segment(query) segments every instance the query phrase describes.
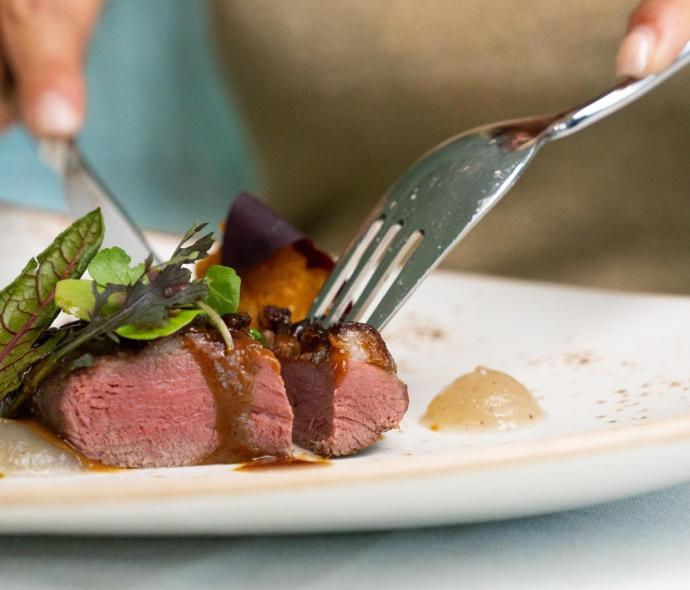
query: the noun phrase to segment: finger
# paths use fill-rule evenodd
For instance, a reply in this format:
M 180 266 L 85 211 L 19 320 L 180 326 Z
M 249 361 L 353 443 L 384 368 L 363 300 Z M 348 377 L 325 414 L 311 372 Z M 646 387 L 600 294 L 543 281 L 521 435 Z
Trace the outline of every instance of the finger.
M 66 137 L 73 135 L 80 129 L 84 122 L 86 101 L 83 73 L 85 55 L 90 35 L 101 5 L 101 0 L 0 0 L 0 31 L 7 62 L 16 85 L 17 106 L 21 117 L 31 132 L 37 136 Z
M 628 32 L 621 45 L 616 60 L 617 74 L 638 78 L 658 72 L 672 63 L 685 44 L 690 40 L 690 0 L 643 0 L 631 15 Z
M 4 131 L 9 127 L 13 120 L 15 115 L 13 101 L 11 83 L 7 67 L 3 59 L 1 47 L 0 48 L 0 132 Z

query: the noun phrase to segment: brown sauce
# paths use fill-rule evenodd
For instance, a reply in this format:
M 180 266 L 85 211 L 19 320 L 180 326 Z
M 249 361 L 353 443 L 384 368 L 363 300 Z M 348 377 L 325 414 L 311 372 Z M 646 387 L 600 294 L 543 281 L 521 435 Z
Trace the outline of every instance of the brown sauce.
M 330 344 L 330 359 L 333 370 L 335 388 L 341 384 L 347 374 L 349 361 L 362 361 L 380 368 L 390 373 L 396 374 L 397 368 L 380 335 L 370 326 L 366 324 L 339 324 L 329 330 L 328 340 Z
M 247 427 L 250 417 L 250 408 L 254 378 L 253 363 L 249 362 L 251 355 L 263 354 L 263 348 L 248 335 L 237 330 L 232 333 L 235 346 L 232 351 L 226 352 L 224 346 L 216 334 L 210 331 L 192 331 L 184 337 L 184 343 L 201 368 L 207 383 L 214 397 L 216 409 L 216 427 L 219 437 L 219 447 L 204 460 L 204 464 L 235 463 L 251 460 L 257 456 L 257 449 L 248 446 L 249 434 Z
M 524 385 L 505 373 L 478 366 L 473 372 L 459 377 L 432 400 L 420 422 L 431 430 L 503 430 L 516 428 L 530 424 L 542 418 L 543 413 L 538 403 Z
M 308 460 L 290 457 L 281 458 L 269 457 L 261 457 L 243 463 L 234 469 L 237 471 L 264 471 L 287 468 L 294 469 L 299 469 L 328 466 L 331 462 L 327 459 Z

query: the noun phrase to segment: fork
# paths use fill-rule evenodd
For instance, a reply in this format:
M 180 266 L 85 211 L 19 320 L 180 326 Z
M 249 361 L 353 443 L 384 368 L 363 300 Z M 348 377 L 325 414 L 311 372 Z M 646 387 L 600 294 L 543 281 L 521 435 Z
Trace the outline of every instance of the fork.
M 328 325 L 341 321 L 366 322 L 381 330 L 425 278 L 457 244 L 511 188 L 543 145 L 581 130 L 626 106 L 659 85 L 690 62 L 690 42 L 670 66 L 661 72 L 638 80 L 629 78 L 609 91 L 585 103 L 557 114 L 517 119 L 483 126 L 460 134 L 440 144 L 424 155 L 398 179 L 371 212 L 338 258 L 336 265 L 314 301 L 308 315 Z

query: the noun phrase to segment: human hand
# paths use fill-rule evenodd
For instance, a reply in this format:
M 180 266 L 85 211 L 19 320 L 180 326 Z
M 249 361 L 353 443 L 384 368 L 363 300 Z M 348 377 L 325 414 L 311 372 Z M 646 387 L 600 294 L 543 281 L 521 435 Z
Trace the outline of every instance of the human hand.
M 71 137 L 82 127 L 85 115 L 86 100 L 83 70 L 87 46 L 103 0 L 0 0 L 0 131 L 17 119 L 24 123 L 32 134 L 39 137 Z
M 616 61 L 616 67 L 618 75 L 638 78 L 658 72 L 672 63 L 686 43 L 690 40 L 690 0 L 642 0 L 631 16 L 627 34 L 620 46 Z

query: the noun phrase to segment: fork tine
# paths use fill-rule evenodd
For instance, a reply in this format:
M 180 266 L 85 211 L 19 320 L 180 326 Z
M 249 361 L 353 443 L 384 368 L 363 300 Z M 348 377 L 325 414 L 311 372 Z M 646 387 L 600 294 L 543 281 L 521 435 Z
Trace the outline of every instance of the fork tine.
M 384 220 L 380 215 L 372 219 L 371 223 L 365 222 L 354 238 L 339 257 L 335 266 L 321 288 L 308 313 L 308 317 L 321 317 L 332 305 L 335 298 L 344 284 L 352 276 L 352 272 L 360 259 L 363 252 L 376 237 L 384 224 Z
M 380 261 L 375 271 L 347 314 L 347 319 L 351 321 L 362 321 L 364 316 L 371 306 L 376 301 L 377 295 L 386 285 L 386 283 L 392 279 L 404 269 L 405 257 L 409 258 L 419 246 L 424 234 L 418 230 L 413 231 L 402 231 L 397 234 Z
M 434 241 L 430 240 L 426 243 L 421 242 L 387 291 L 369 317 L 359 321 L 365 321 L 373 326 L 378 330 L 382 330 L 395 312 L 409 297 L 414 291 L 416 286 L 438 265 L 439 260 L 430 266 L 428 251 Z
M 367 272 L 376 265 L 392 240 L 401 227 L 399 223 L 390 223 L 386 220 L 381 226 L 376 235 L 358 259 L 357 264 L 348 281 L 336 295 L 324 318 L 324 323 L 327 325 L 339 321 L 347 309 L 348 305 L 358 297 L 358 291 L 364 288 L 368 276 Z

